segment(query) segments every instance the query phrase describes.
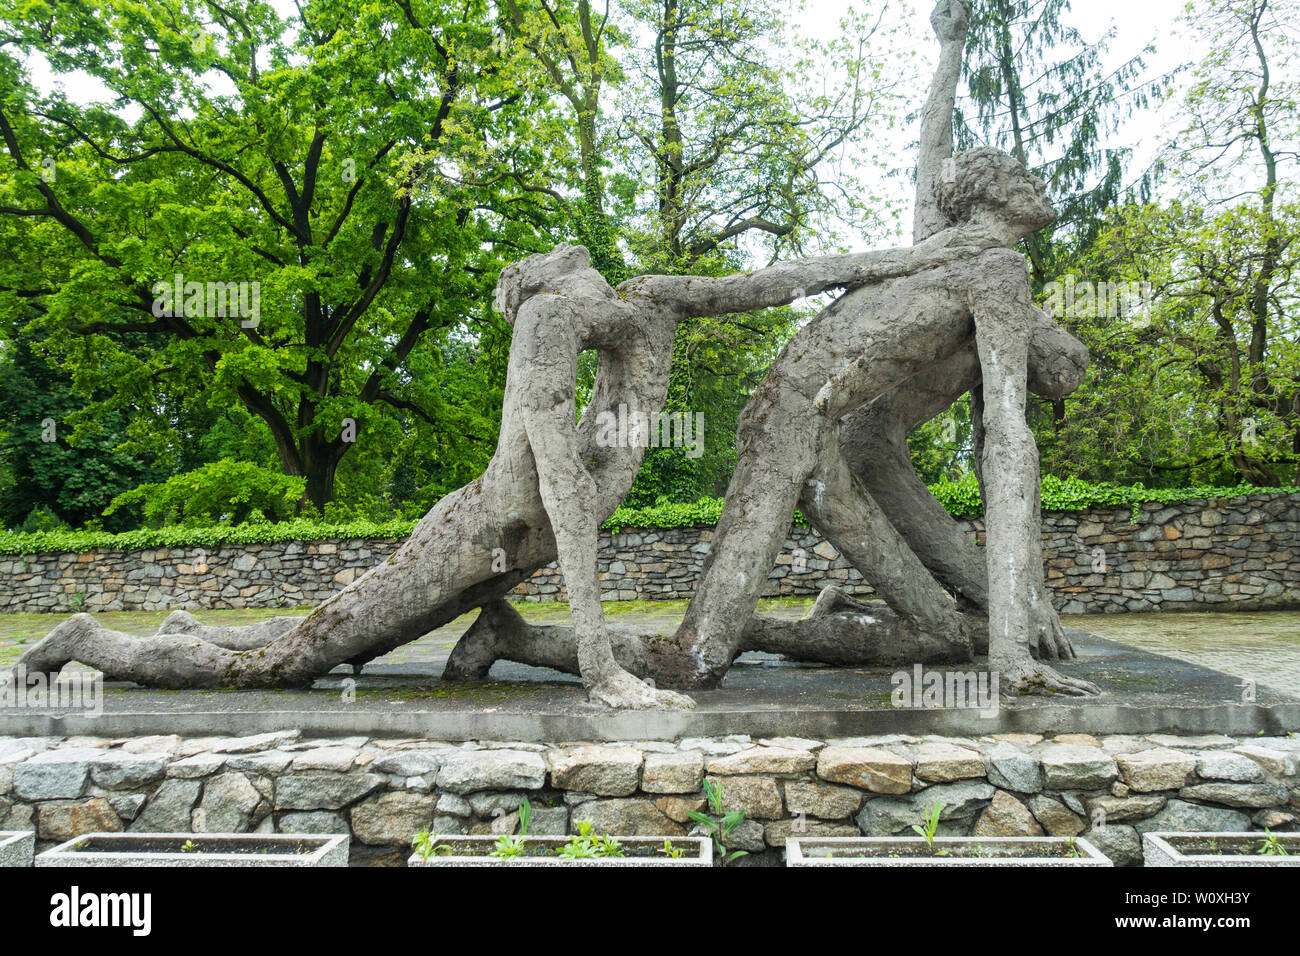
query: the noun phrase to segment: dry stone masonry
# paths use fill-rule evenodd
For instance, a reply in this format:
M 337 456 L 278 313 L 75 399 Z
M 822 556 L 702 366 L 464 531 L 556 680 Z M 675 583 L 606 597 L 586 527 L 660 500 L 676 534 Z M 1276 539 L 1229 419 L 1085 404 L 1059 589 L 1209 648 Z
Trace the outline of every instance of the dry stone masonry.
M 1047 582 L 1062 613 L 1102 613 L 1230 607 L 1237 610 L 1300 607 L 1300 494 L 1190 500 L 1169 505 L 1144 504 L 1134 525 L 1129 508 L 1044 512 L 1043 531 Z M 205 555 L 206 571 L 195 572 L 196 548 L 0 556 L 0 575 L 8 585 L 0 594 L 0 612 L 55 612 L 307 606 L 324 600 L 394 552 L 400 542 L 393 539 L 354 539 L 333 541 L 283 542 L 214 549 Z M 688 599 L 692 595 L 714 532 L 710 528 L 634 529 L 600 536 L 600 570 L 604 600 Z M 767 596 L 815 595 L 830 582 L 862 597 L 872 591 L 830 544 L 806 529 L 794 528 L 768 579 Z M 514 595 L 531 600 L 563 600 L 567 597 L 559 569 L 553 563 L 535 573 Z M 983 543 L 983 521 L 969 518 L 963 525 Z
M 94 831 L 351 833 L 355 861 L 399 864 L 412 835 L 425 827 L 445 835 L 513 832 L 522 799 L 531 801 L 533 835 L 565 835 L 584 819 L 608 834 L 675 837 L 691 832 L 689 811 L 704 809 L 703 779 L 721 784 L 726 808 L 747 814 L 732 843 L 755 854 L 749 862 L 776 864 L 791 833 L 831 836 L 907 834 L 935 802 L 941 803 L 941 835 L 1084 835 L 1120 866 L 1141 863 L 1141 833 L 1148 831 L 1294 831 L 1300 811 L 1300 739 L 1288 737 L 1236 739 L 1218 735 L 1196 737 L 1005 734 L 976 739 L 893 735 L 820 741 L 798 738 L 754 739 L 744 735 L 612 745 L 362 738 L 306 739 L 290 730 L 236 738 L 0 738 L 0 830 L 36 830 L 41 848 Z

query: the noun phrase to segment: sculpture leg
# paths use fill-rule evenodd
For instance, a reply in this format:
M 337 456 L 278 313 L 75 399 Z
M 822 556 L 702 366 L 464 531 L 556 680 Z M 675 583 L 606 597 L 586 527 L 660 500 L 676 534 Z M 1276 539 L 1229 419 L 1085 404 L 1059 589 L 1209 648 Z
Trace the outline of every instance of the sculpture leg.
M 672 686 L 716 686 L 741 649 L 741 637 L 789 531 L 793 513 L 806 478 L 814 468 L 826 421 L 800 393 L 788 391 L 779 376 L 762 383 L 743 413 L 739 427 L 738 460 L 696 592 L 674 639 L 680 672 L 672 675 Z
M 935 579 L 891 523 L 866 489 L 857 481 L 839 451 L 838 440 L 829 442 L 818 468 L 808 480 L 799 505 L 814 527 L 854 566 L 879 596 L 900 616 L 920 631 L 951 641 L 956 659 L 970 659 L 978 632 L 988 628 L 982 614 L 965 615 L 958 612 L 951 597 Z
M 594 479 L 580 458 L 573 388 L 558 388 L 556 382 L 572 383 L 576 374 L 577 346 L 567 349 L 540 345 L 563 341 L 567 316 L 561 315 L 553 331 L 548 325 L 550 318 L 538 318 L 537 341 L 524 339 L 525 332 L 516 327 L 515 354 L 531 358 L 531 375 L 518 387 L 518 404 L 538 476 L 540 495 L 554 535 L 559 562 L 569 596 L 570 612 L 577 638 L 579 669 L 590 697 L 616 709 L 693 708 L 694 702 L 681 694 L 652 688 L 625 670 L 614 656 L 602 609 L 597 557 L 600 519 L 594 506 L 598 490 Z
M 918 630 L 883 604 L 858 602 L 832 587 L 824 590 L 810 613 L 800 620 L 784 620 L 753 614 L 743 626 L 738 649 L 780 654 L 795 660 L 843 666 L 909 666 L 915 663 L 959 663 L 968 659 L 968 654 L 955 652 L 952 641 Z M 444 679 L 453 673 L 461 678 L 484 679 L 496 660 L 507 660 L 578 675 L 577 642 L 571 626 L 529 625 L 507 600 L 485 605 L 471 629 L 474 640 L 458 643 L 448 661 Z M 609 628 L 613 651 L 621 666 L 631 673 L 663 685 L 675 680 L 680 670 L 674 647 L 657 635 L 644 635 L 617 626 Z
M 1000 673 L 1004 692 L 1034 691 L 1077 695 L 1098 692 L 1094 684 L 1067 678 L 1033 659 L 1030 652 L 1031 608 L 1042 596 L 1042 562 L 1038 499 L 1039 469 L 1036 445 L 1025 418 L 1029 337 L 1032 329 L 1031 305 L 1022 257 L 1009 250 L 984 253 L 970 296 L 982 373 L 984 442 L 982 458 L 987 533 L 986 548 L 989 587 L 990 667 Z
M 109 677 L 160 687 L 269 686 L 306 686 L 338 665 L 364 656 L 375 657 L 418 637 L 484 603 L 501 597 L 553 554 L 553 545 L 535 489 L 530 497 L 507 474 L 505 487 L 489 475 L 444 498 L 421 522 L 395 554 L 279 634 L 274 633 L 289 619 L 282 618 L 245 628 L 204 628 L 188 616 L 172 618 L 182 633 L 139 638 L 105 629 L 84 613 L 66 621 L 18 660 L 30 672 L 54 673 L 73 660 L 101 670 Z M 499 573 L 492 569 L 493 549 L 505 550 L 515 568 Z M 255 634 L 263 642 L 246 649 Z
M 916 376 L 843 419 L 839 447 L 849 465 L 917 557 L 941 584 L 958 597 L 958 607 L 984 611 L 988 601 L 986 556 L 971 532 L 959 525 L 929 491 L 911 463 L 907 437 L 914 427 L 937 416 L 964 392 L 979 386 L 980 377 L 979 359 L 974 344 L 942 361 L 930 374 Z M 1048 588 L 1042 586 L 1032 611 L 1031 651 L 1039 660 L 1074 659 L 1074 650 L 1061 625 Z M 1048 347 L 1057 345 L 1056 338 L 1039 323 L 1030 346 L 1031 384 L 1035 383 L 1034 371 L 1048 372 L 1057 354 Z M 987 653 L 987 630 L 975 640 L 976 653 Z

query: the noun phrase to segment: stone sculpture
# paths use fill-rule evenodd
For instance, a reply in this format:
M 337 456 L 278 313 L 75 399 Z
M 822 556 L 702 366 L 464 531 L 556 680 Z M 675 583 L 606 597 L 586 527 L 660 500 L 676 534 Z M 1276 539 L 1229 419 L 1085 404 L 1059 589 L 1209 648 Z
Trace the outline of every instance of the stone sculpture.
M 666 688 L 714 687 L 740 651 L 756 648 L 829 663 L 895 663 L 966 660 L 985 646 L 1006 687 L 1078 693 L 1096 690 L 1033 659 L 1071 656 L 1043 583 L 1037 504 L 1038 456 L 1024 419 L 1026 385 L 1054 398 L 1076 388 L 1087 360 L 1083 347 L 1033 307 L 1024 261 L 1011 247 L 1053 217 L 1041 184 L 1011 158 L 987 149 L 950 159 L 952 106 L 967 13 L 961 0 L 941 0 L 932 19 L 944 47 L 923 122 L 914 247 L 785 262 L 753 273 L 717 278 L 643 276 L 610 288 L 581 247 L 563 245 L 504 270 L 495 303 L 514 327 L 498 450 L 482 477 L 438 502 L 394 555 L 302 618 L 279 618 L 248 627 L 211 627 L 177 611 L 148 639 L 112 632 L 84 613 L 69 618 L 19 660 L 29 673 L 52 673 L 74 659 L 119 678 L 158 687 L 305 686 L 343 662 L 355 668 L 477 607 L 480 616 L 451 654 L 446 679 L 480 678 L 501 657 L 580 673 L 592 699 L 617 708 L 685 707 L 691 699 Z M 644 442 L 609 443 L 598 436 L 599 415 L 626 405 L 654 420 L 666 398 L 674 329 L 685 318 L 769 308 L 835 288 L 851 289 L 795 336 L 749 403 L 739 429 L 739 462 L 699 589 L 674 637 L 652 640 L 607 626 L 601 609 L 596 560 L 598 528 L 628 492 L 645 453 Z M 985 488 L 989 546 L 983 554 L 961 536 L 909 467 L 906 431 L 974 387 L 982 394 L 981 473 Z M 796 504 L 876 589 L 887 606 L 865 605 L 829 589 L 803 621 L 771 621 L 753 613 Z M 571 598 L 572 627 L 533 627 L 504 600 L 514 586 L 557 557 Z M 576 427 L 575 378 L 579 353 L 596 349 L 599 367 L 591 400 Z

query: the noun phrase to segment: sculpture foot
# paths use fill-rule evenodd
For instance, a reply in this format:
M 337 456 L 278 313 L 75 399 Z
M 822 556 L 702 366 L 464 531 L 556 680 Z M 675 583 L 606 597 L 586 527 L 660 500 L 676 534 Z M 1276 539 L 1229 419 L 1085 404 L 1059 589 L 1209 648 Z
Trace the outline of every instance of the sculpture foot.
M 1071 660 L 1076 659 L 1076 653 L 1060 622 L 1059 616 L 1049 598 L 1041 598 L 1031 607 L 1030 614 L 1031 627 L 1030 650 L 1035 659 L 1042 661 Z
M 1005 695 L 1072 696 L 1100 696 L 1101 690 L 1090 682 L 1065 676 L 1045 664 L 1031 661 L 1000 670 L 1001 693 Z
M 588 689 L 590 699 L 616 709 L 646 710 L 695 709 L 696 703 L 689 697 L 672 691 L 656 689 L 625 672 L 597 682 Z

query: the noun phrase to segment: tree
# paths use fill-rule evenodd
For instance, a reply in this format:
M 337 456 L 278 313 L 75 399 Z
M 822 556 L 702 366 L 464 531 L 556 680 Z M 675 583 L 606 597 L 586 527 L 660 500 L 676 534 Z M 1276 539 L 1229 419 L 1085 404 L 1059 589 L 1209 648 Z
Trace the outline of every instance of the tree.
M 1095 357 L 1088 383 L 1076 397 L 1081 412 L 1062 433 L 1060 446 L 1048 455 L 1062 465 L 1101 477 L 1141 477 L 1162 482 L 1191 480 L 1276 485 L 1297 475 L 1289 466 L 1300 460 L 1300 386 L 1295 318 L 1297 207 L 1283 196 L 1297 152 L 1296 82 L 1279 78 L 1275 64 L 1292 61 L 1298 52 L 1293 24 L 1298 5 L 1274 0 L 1220 0 L 1188 9 L 1187 27 L 1209 53 L 1193 70 L 1182 103 L 1183 126 L 1164 149 L 1164 163 L 1180 198 L 1159 204 L 1130 203 L 1107 219 L 1086 262 L 1097 278 L 1150 284 L 1151 314 L 1117 316 L 1089 307 L 1072 317 Z
M 838 242 L 835 221 L 847 221 L 867 235 L 878 230 L 886 205 L 864 188 L 843 156 L 853 147 L 870 153 L 869 129 L 894 124 L 900 103 L 884 49 L 891 34 L 881 23 L 886 4 L 873 2 L 850 10 L 837 37 L 824 41 L 798 39 L 791 29 L 802 3 L 771 4 L 752 0 L 722 4 L 705 0 L 626 0 L 626 81 L 620 86 L 617 106 L 621 150 L 612 180 L 626 243 L 638 271 L 717 276 L 736 271 L 753 255 L 769 259 L 810 246 L 833 250 Z M 660 495 L 683 501 L 722 493 L 735 462 L 734 433 L 737 416 L 803 314 L 781 309 L 689 320 L 677 329 L 668 409 L 683 415 L 705 410 L 708 437 L 701 459 L 684 459 L 677 450 L 650 450 L 630 502 L 647 505 Z
M 1097 42 L 1087 43 L 1077 30 L 1062 22 L 1062 15 L 1070 10 L 1070 0 L 973 0 L 964 73 L 973 113 L 956 110 L 957 142 L 962 150 L 984 141 L 1009 152 L 1046 181 L 1059 218 L 1054 226 L 1028 236 L 1023 244 L 1039 288 L 1053 278 L 1073 250 L 1086 248 L 1104 211 L 1119 201 L 1124 192 L 1124 163 L 1128 150 L 1103 147 L 1103 138 L 1136 109 L 1145 108 L 1160 87 L 1160 81 L 1144 86 L 1140 81 L 1143 66 L 1142 53 L 1111 69 L 1103 66 L 1103 57 L 1115 35 L 1114 26 Z M 1069 236 L 1062 249 L 1053 247 Z
M 80 436 L 74 445 L 70 443 L 73 416 L 84 405 L 72 389 L 68 376 L 44 362 L 27 338 L 16 337 L 0 363 L 0 415 L 10 426 L 0 438 L 0 458 L 5 464 L 9 479 L 0 491 L 0 526 L 19 527 L 35 510 L 50 513 L 69 526 L 77 526 L 98 518 L 114 496 L 156 473 L 147 459 L 116 450 L 126 438 L 127 418 L 120 411 L 96 418 L 94 429 Z M 122 520 L 107 522 L 110 530 L 122 529 Z
M 268 433 L 284 474 L 305 478 L 306 500 L 321 508 L 333 499 L 340 462 L 383 417 L 406 416 L 446 430 L 410 374 L 409 362 L 432 337 L 476 322 L 500 323 L 486 314 L 498 254 L 534 231 L 534 202 L 495 170 L 513 160 L 534 104 L 517 74 L 531 64 L 512 58 L 486 1 L 453 4 L 439 0 L 379 0 L 359 8 L 334 0 L 314 0 L 286 19 L 262 1 L 231 9 L 190 0 L 173 7 L 110 1 L 22 7 L 4 14 L 0 61 L 5 92 L 0 107 L 0 241 L 20 254 L 0 265 L 0 311 L 37 310 L 34 327 L 85 395 L 112 389 L 95 407 L 137 411 L 157 407 L 161 395 L 181 393 L 217 409 L 239 405 Z M 56 75 L 81 68 L 108 89 L 110 100 L 86 106 L 34 88 L 25 65 L 10 48 L 43 48 Z M 155 419 L 153 429 L 164 443 L 172 423 Z M 138 432 L 150 416 L 135 417 Z

